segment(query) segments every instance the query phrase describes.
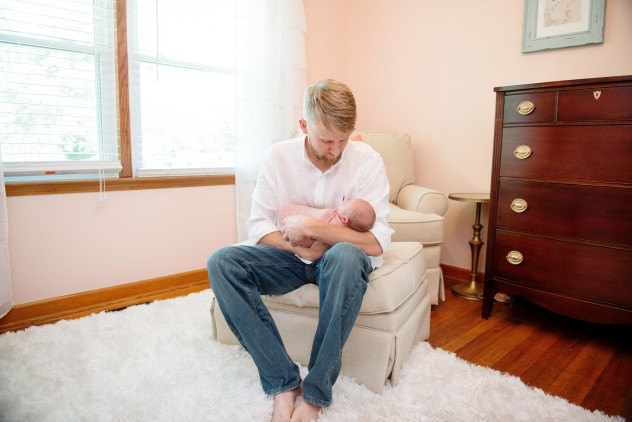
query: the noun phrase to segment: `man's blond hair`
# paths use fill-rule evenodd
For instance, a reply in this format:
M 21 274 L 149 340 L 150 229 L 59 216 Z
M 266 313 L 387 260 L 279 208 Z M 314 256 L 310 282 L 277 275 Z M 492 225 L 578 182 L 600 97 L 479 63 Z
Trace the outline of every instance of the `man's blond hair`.
M 320 123 L 327 129 L 343 134 L 349 134 L 355 130 L 355 125 L 357 116 L 355 99 L 349 87 L 343 83 L 331 79 L 327 79 L 316 83 L 306 89 L 303 104 L 303 115 L 309 126 L 313 127 Z

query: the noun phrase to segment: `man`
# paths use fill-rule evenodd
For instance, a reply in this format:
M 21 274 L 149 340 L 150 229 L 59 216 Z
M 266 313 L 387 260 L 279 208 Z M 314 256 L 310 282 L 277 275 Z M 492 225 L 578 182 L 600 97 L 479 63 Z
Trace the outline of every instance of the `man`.
M 387 223 L 389 187 L 383 162 L 379 154 L 362 142 L 349 142 L 349 136 L 356 126 L 356 104 L 352 93 L 346 85 L 333 80 L 324 80 L 306 89 L 300 126 L 303 133 L 300 137 L 272 145 L 262 157 L 262 165 L 253 195 L 251 216 L 247 223 L 250 245 L 236 245 L 219 249 L 208 260 L 208 270 L 213 292 L 230 328 L 256 364 L 264 392 L 274 397 L 273 421 L 309 421 L 318 419 L 320 408 L 330 406 L 332 399 L 332 388 L 340 372 L 342 350 L 357 317 L 371 271 L 382 264 L 382 253 L 389 245 L 392 232 Z M 316 284 L 320 291 L 319 320 L 308 367 L 309 374 L 302 381 L 297 365 L 289 358 L 274 322 L 259 296 L 286 293 L 309 283 Z M 312 217 L 300 215 L 287 218 L 281 228 L 276 224 L 280 206 L 288 202 L 321 208 L 332 208 L 344 199 L 364 198 L 376 211 L 376 221 L 370 231 L 360 232 L 347 227 L 333 225 Z M 314 244 L 310 247 L 302 247 L 298 244 Z

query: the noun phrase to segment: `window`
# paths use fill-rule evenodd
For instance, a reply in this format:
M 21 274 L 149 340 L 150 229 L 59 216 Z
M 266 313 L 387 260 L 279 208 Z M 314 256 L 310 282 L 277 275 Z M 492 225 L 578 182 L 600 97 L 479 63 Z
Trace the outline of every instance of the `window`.
M 0 6 L 0 143 L 7 181 L 74 179 L 117 177 L 126 160 L 129 141 L 118 139 L 117 78 L 116 49 L 116 2 L 108 0 L 4 0 Z M 127 10 L 128 61 L 117 65 L 129 70 L 129 115 L 122 115 L 120 119 L 129 119 L 133 173 L 127 170 L 123 173 L 139 176 L 226 174 L 234 171 L 235 71 L 235 0 L 118 0 Z
M 7 181 L 106 176 L 116 176 L 121 168 L 119 160 L 116 117 L 116 82 L 114 48 L 114 9 L 112 0 L 59 0 L 52 2 L 45 0 L 4 0 L 0 12 L 0 140 Z
M 235 58 L 234 36 L 235 14 L 233 0 L 195 0 L 184 3 L 174 0 L 128 0 L 128 23 L 132 151 L 135 176 L 210 174 L 234 170 Z

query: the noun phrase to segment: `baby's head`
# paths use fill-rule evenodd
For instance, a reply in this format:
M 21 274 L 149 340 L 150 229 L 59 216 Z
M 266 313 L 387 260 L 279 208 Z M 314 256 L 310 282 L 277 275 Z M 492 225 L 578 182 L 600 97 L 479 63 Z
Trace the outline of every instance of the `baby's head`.
M 343 202 L 338 208 L 338 213 L 345 225 L 357 231 L 364 232 L 369 230 L 375 222 L 376 218 L 375 210 L 369 202 L 361 199 L 354 199 Z

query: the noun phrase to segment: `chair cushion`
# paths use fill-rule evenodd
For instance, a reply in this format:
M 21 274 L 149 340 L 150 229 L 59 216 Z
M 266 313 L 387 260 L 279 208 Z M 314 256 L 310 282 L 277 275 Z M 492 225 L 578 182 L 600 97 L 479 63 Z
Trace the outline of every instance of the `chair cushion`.
M 392 242 L 388 250 L 383 253 L 384 264 L 370 274 L 368 285 L 359 314 L 373 314 L 391 312 L 399 307 L 417 288 L 424 278 L 426 268 L 422 253 L 422 245 L 417 242 Z M 310 284 L 283 295 L 268 296 L 263 300 L 273 302 L 300 307 L 312 307 L 317 315 L 319 302 L 319 290 L 317 286 Z
M 414 183 L 415 179 L 414 163 L 411 145 L 411 140 L 409 135 L 405 133 L 379 132 L 359 132 L 351 138 L 355 140 L 362 140 L 368 144 L 381 155 L 384 161 L 390 186 L 389 201 L 394 204 L 401 189 L 405 186 Z
M 389 204 L 391 213 L 389 217 L 389 224 L 395 231 L 392 236 L 392 242 L 398 242 L 417 241 L 425 245 L 435 245 L 443 242 L 444 226 L 444 218 L 435 214 L 427 214 L 403 209 L 393 204 Z

